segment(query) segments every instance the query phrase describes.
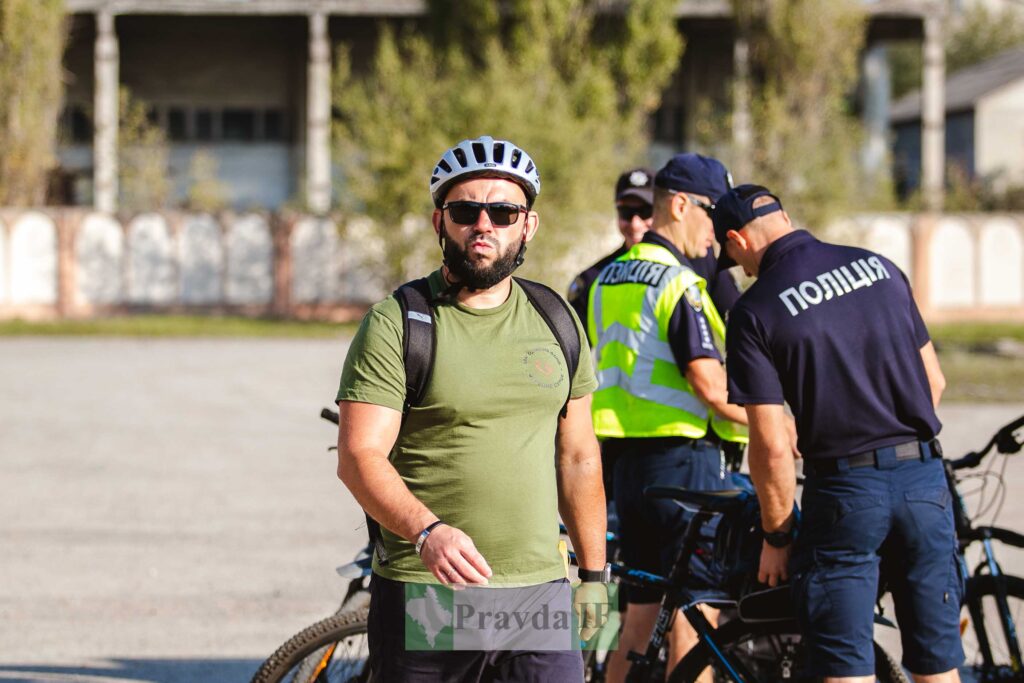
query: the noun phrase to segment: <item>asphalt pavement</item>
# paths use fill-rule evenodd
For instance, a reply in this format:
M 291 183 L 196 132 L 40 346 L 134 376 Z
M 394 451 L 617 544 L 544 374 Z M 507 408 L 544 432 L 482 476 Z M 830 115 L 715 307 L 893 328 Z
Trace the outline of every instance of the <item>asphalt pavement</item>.
M 344 583 L 333 570 L 356 554 L 365 535 L 361 512 L 335 475 L 334 428 L 317 417 L 321 408 L 332 404 L 347 344 L 344 340 L 150 340 L 79 338 L 20 338 L 0 342 L 0 681 L 63 683 L 245 683 L 265 657 L 297 630 L 335 611 Z M 981 446 L 997 427 L 1024 412 L 1024 405 L 953 406 L 941 409 L 947 455 Z M 1010 492 L 1000 520 L 1010 527 L 1024 528 L 1024 461 L 1009 461 L 1006 472 Z M 1024 571 L 1024 555 L 1004 555 L 1008 570 Z

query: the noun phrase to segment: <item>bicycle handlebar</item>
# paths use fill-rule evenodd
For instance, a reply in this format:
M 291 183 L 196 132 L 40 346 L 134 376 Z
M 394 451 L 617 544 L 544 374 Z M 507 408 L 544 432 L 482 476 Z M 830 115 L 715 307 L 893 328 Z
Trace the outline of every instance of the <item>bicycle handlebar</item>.
M 995 445 L 998 452 L 1008 455 L 1017 454 L 1024 446 L 1024 437 L 1018 439 L 1016 432 L 1024 426 L 1024 415 L 1000 428 L 981 451 L 973 451 L 958 459 L 950 461 L 950 465 L 954 471 L 967 468 L 973 468 L 978 466 Z
M 320 414 L 321 418 L 335 424 L 339 424 L 339 413 L 335 411 L 328 408 L 323 408 Z

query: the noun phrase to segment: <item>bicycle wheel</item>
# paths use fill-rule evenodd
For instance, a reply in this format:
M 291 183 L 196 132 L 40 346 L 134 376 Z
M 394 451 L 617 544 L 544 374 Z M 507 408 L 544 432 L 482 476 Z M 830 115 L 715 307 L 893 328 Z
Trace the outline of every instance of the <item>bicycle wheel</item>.
M 1016 672 L 1012 663 L 1010 646 L 1000 614 L 996 597 L 996 579 L 989 575 L 980 575 L 969 578 L 966 583 L 964 604 L 961 615 L 962 640 L 965 656 L 966 680 L 987 681 L 1024 681 L 1024 672 L 1018 667 Z M 1009 614 L 1017 631 L 1017 647 L 1020 652 L 1019 630 L 1024 626 L 1024 579 L 1013 576 L 1005 576 Z M 987 665 L 980 641 L 987 637 L 991 658 Z M 980 615 L 976 621 L 973 615 Z
M 368 680 L 367 655 L 367 608 L 351 612 L 346 611 L 311 625 L 291 638 L 263 663 L 252 679 L 252 683 L 360 683 Z
M 794 621 L 786 621 L 752 624 L 736 619 L 725 624 L 716 631 L 715 643 L 720 649 L 736 657 L 758 681 L 765 683 L 780 681 L 792 681 L 796 683 L 809 683 L 819 679 L 802 676 L 804 654 L 798 629 Z M 733 680 L 714 658 L 708 645 L 702 642 L 683 658 L 669 677 L 669 683 L 693 683 L 707 667 L 711 666 L 716 682 Z M 907 683 L 907 679 L 901 668 L 883 648 L 874 642 L 876 678 L 880 683 Z

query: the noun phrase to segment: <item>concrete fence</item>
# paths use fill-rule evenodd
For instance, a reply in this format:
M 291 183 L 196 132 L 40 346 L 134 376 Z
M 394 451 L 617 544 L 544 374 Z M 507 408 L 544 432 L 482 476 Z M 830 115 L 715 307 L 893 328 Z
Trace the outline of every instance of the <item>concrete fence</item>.
M 876 214 L 862 215 L 835 225 L 827 233 L 827 239 L 861 245 L 881 253 L 895 262 L 907 275 L 914 288 L 915 297 L 924 317 L 932 322 L 975 321 L 1024 322 L 1024 215 L 972 214 Z
M 151 212 L 125 218 L 77 208 L 75 209 L 0 210 L 0 317 L 81 317 L 134 310 L 175 311 L 216 311 L 301 318 L 346 319 L 357 315 L 384 291 L 368 277 L 357 246 L 343 241 L 333 221 L 308 216 L 258 213 L 220 215 Z M 1024 321 L 1024 215 L 963 214 L 949 215 L 874 214 L 857 216 L 830 227 L 827 239 L 865 246 L 889 257 L 908 275 L 925 318 L 931 321 L 980 320 Z
M 332 221 L 308 216 L 257 213 L 215 216 L 205 214 L 147 213 L 125 218 L 84 210 L 0 210 L 0 317 L 78 317 L 135 310 L 186 311 L 219 311 L 255 315 L 342 319 L 358 315 L 361 302 L 377 292 L 353 280 L 357 270 Z

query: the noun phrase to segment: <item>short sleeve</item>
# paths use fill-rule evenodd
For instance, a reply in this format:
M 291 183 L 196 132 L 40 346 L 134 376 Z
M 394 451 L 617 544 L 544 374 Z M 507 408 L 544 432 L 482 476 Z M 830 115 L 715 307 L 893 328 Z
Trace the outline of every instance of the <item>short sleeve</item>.
M 680 298 L 670 318 L 668 333 L 668 342 L 680 371 L 685 374 L 686 367 L 690 362 L 699 358 L 712 358 L 721 361 L 721 356 L 714 342 L 713 332 L 710 324 L 702 309 L 694 306 L 690 300 L 700 303 L 701 299 L 698 285 L 693 285 L 690 289 L 695 291 Z
M 578 398 L 594 392 L 597 388 L 598 384 L 594 370 L 592 353 L 587 341 L 587 336 L 582 327 L 581 321 L 574 311 L 573 315 L 580 337 L 580 352 L 577 369 L 572 383 L 571 398 Z
M 784 404 L 783 388 L 773 362 L 765 332 L 755 315 L 742 305 L 732 310 L 726 335 L 728 388 L 728 399 L 730 403 L 739 405 L 754 404 Z
M 404 409 L 405 395 L 405 371 L 403 359 L 401 326 L 388 313 L 400 315 L 398 305 L 392 298 L 373 307 L 364 318 L 351 344 L 343 368 L 336 401 L 353 401 L 379 405 L 400 411 Z

